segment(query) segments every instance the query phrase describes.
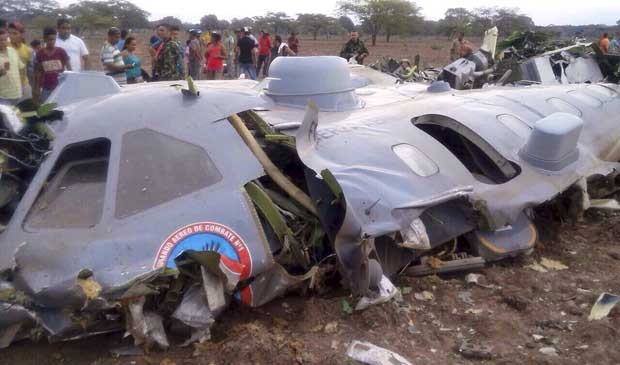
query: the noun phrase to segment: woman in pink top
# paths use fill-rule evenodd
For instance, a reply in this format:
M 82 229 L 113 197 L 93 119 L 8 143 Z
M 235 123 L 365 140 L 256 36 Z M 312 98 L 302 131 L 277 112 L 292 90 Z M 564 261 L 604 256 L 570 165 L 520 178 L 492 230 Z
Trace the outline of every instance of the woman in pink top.
M 211 43 L 207 46 L 207 50 L 206 54 L 207 58 L 206 76 L 207 80 L 217 80 L 222 79 L 223 72 L 224 66 L 224 61 L 227 57 L 226 51 L 225 47 L 221 44 L 221 35 L 217 33 L 213 33 Z

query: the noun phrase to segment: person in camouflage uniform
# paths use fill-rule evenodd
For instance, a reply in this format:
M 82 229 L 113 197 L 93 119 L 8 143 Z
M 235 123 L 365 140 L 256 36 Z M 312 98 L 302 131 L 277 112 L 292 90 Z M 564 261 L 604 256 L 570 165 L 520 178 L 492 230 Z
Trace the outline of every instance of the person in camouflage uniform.
M 363 64 L 364 60 L 369 54 L 369 52 L 365 45 L 363 41 L 360 40 L 358 32 L 353 31 L 351 34 L 351 38 L 343 47 L 340 53 L 340 57 L 344 58 L 349 62 L 351 58 L 355 57 L 355 61 L 359 64 Z
M 181 80 L 183 76 L 178 67 L 178 61 L 182 54 L 179 49 L 177 42 L 172 39 L 170 29 L 168 26 L 166 31 L 161 33 L 163 43 L 155 61 L 154 74 L 154 79 L 157 81 L 170 81 Z

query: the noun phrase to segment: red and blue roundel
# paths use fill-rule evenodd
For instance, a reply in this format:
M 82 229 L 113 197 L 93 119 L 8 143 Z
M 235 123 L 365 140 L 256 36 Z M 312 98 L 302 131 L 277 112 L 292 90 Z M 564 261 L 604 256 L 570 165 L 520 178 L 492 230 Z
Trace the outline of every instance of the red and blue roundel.
M 163 267 L 176 268 L 175 259 L 183 252 L 188 250 L 199 251 L 213 251 L 219 253 L 221 258 L 221 263 L 226 269 L 239 276 L 239 280 L 247 279 L 250 275 L 252 268 L 251 256 L 245 243 L 241 237 L 229 227 L 217 223 L 209 222 L 198 222 L 181 228 L 169 236 L 161 246 L 158 252 L 153 265 L 153 269 L 158 269 Z

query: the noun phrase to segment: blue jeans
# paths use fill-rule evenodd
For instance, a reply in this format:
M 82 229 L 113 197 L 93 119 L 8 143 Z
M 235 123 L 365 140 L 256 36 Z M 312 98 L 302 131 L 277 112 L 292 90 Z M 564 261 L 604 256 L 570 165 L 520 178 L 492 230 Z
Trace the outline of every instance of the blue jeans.
M 239 63 L 239 74 L 246 74 L 246 77 L 248 77 L 253 80 L 257 80 L 255 79 L 257 78 L 255 65 L 251 63 Z

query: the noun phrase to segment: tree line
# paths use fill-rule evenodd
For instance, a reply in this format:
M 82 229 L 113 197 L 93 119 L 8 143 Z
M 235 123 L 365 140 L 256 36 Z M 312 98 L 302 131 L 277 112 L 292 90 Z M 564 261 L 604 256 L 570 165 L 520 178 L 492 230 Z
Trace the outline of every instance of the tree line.
M 0 4 L 0 18 L 24 22 L 35 28 L 41 28 L 54 24 L 55 18 L 64 17 L 72 19 L 73 26 L 79 32 L 90 31 L 115 26 L 126 29 L 140 29 L 153 27 L 157 23 L 164 22 L 185 28 L 220 29 L 236 29 L 247 26 L 255 29 L 266 30 L 274 34 L 285 34 L 293 31 L 310 35 L 315 39 L 322 37 L 330 38 L 356 29 L 370 37 L 373 46 L 381 35 L 389 43 L 393 35 L 449 35 L 456 31 L 461 31 L 471 36 L 481 36 L 486 29 L 497 26 L 502 37 L 516 31 L 533 30 L 536 26 L 530 17 L 520 12 L 518 8 L 494 7 L 482 7 L 473 9 L 459 8 L 448 9 L 442 19 L 436 21 L 424 19 L 421 14 L 422 9 L 413 1 L 401 0 L 344 0 L 336 3 L 336 17 L 315 13 L 304 13 L 291 16 L 283 12 L 269 12 L 262 16 L 227 19 L 219 19 L 215 14 L 207 14 L 200 19 L 200 23 L 187 23 L 178 18 L 166 17 L 153 22 L 148 20 L 151 14 L 127 0 L 81 1 L 62 8 L 56 0 L 3 0 Z M 564 30 L 573 27 L 559 27 L 559 34 Z M 591 26 L 601 31 L 606 26 Z

